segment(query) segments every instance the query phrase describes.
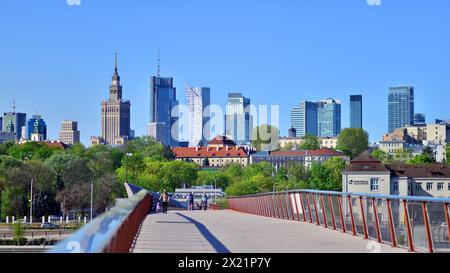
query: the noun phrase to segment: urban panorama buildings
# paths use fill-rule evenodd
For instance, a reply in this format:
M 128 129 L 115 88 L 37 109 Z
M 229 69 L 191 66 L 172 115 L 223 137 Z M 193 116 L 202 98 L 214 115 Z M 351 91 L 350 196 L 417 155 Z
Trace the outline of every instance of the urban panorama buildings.
M 62 122 L 61 126 L 61 130 L 59 134 L 59 140 L 63 143 L 70 145 L 76 144 L 80 142 L 80 132 L 78 129 L 78 123 L 75 121 L 69 121 L 67 120 Z
M 296 137 L 303 137 L 308 134 L 321 137 L 335 137 L 339 135 L 341 130 L 341 101 L 329 98 L 328 99 L 322 100 L 318 102 L 302 101 L 299 106 L 296 106 L 291 109 L 291 125 L 296 131 Z

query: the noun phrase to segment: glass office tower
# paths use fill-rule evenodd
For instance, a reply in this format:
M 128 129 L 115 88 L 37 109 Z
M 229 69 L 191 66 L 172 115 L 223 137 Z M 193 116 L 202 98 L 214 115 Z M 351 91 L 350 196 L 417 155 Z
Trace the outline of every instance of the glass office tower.
M 291 109 L 291 123 L 292 127 L 296 129 L 296 137 L 303 137 L 307 134 L 317 136 L 318 134 L 318 104 L 315 102 L 306 101 L 302 101 L 299 106 L 296 106 Z
M 225 125 L 225 132 L 227 136 L 231 137 L 234 142 L 239 145 L 243 145 L 248 144 L 251 140 L 253 127 L 253 122 L 252 117 L 250 113 L 250 99 L 246 98 L 240 93 L 230 93 L 228 96 L 228 100 L 226 108 Z
M 350 96 L 350 128 L 363 128 L 363 120 L 362 122 L 363 114 L 362 95 L 354 95 Z
M 335 100 L 330 98 L 330 99 L 323 100 L 318 103 L 318 129 L 319 137 L 335 137 L 339 135 L 341 130 L 341 103 L 339 100 Z
M 393 132 L 396 129 L 401 128 L 408 125 L 414 125 L 414 88 L 409 86 L 401 86 L 399 87 L 392 87 L 389 89 L 388 102 L 388 127 L 389 133 Z
M 186 93 L 188 101 L 189 113 L 189 146 L 206 146 L 211 139 L 210 132 L 210 128 L 205 128 L 209 124 L 210 118 L 210 88 L 204 87 L 186 87 Z

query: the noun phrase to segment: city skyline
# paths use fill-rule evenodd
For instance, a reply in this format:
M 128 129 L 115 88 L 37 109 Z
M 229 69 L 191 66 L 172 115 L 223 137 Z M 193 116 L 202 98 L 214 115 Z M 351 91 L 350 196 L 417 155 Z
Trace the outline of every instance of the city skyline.
M 161 45 L 161 75 L 174 77 L 174 86 L 180 89 L 187 83 L 197 86 L 209 86 L 214 92 L 210 102 L 225 107 L 227 93 L 241 92 L 251 99 L 254 104 L 280 104 L 281 135 L 286 135 L 290 125 L 289 110 L 303 99 L 316 100 L 327 97 L 342 99 L 342 128 L 349 126 L 347 97 L 355 92 L 364 96 L 364 128 L 369 132 L 371 141 L 377 141 L 387 130 L 387 95 L 389 86 L 410 85 L 415 87 L 416 112 L 426 114 L 428 121 L 449 118 L 445 103 L 450 97 L 450 84 L 446 76 L 450 55 L 445 45 L 449 43 L 449 37 L 443 34 L 450 21 L 447 15 L 450 6 L 448 2 L 440 1 L 435 5 L 398 1 L 372 7 L 361 1 L 357 3 L 295 3 L 284 1 L 273 3 L 246 2 L 238 11 L 228 4 L 201 1 L 181 6 L 159 3 L 135 3 L 119 2 L 111 7 L 92 2 L 84 2 L 78 8 L 52 2 L 30 3 L 25 11 L 18 2 L 6 2 L 3 9 L 10 11 L 0 18 L 0 22 L 11 27 L 0 30 L 5 42 L 0 45 L 1 52 L 9 52 L 2 58 L 3 64 L 0 68 L 0 78 L 4 84 L 0 97 L 0 112 L 8 112 L 14 97 L 17 102 L 17 112 L 24 112 L 30 115 L 38 111 L 47 121 L 49 139 L 57 139 L 61 120 L 78 120 L 83 144 L 88 144 L 90 136 L 99 135 L 100 123 L 91 121 L 99 119 L 98 104 L 104 97 L 111 65 L 111 56 L 117 48 L 122 57 L 121 74 L 128 98 L 133 103 L 132 126 L 137 136 L 146 135 L 148 119 L 148 94 L 149 78 L 156 74 L 157 61 L 156 50 Z M 170 23 L 157 13 L 151 21 L 147 15 L 147 10 L 168 8 L 173 8 L 174 20 Z M 205 15 L 209 23 L 186 21 L 186 14 L 196 10 L 208 11 Z M 118 10 L 122 11 L 125 19 L 121 22 L 100 19 Z M 122 39 L 113 45 L 105 43 L 113 34 L 121 33 Z M 406 47 L 398 42 L 412 36 L 416 39 Z M 201 44 L 193 42 L 206 34 L 210 37 Z M 179 95 L 180 104 L 187 104 L 185 96 Z M 273 14 L 277 20 L 264 20 L 268 14 Z M 315 18 L 319 11 L 326 20 Z M 249 13 L 256 6 L 260 13 Z M 419 20 L 400 20 L 412 17 Z M 138 32 L 126 31 L 134 27 Z M 83 105 L 83 110 L 72 106 Z M 215 12 L 216 8 L 222 9 L 221 13 Z

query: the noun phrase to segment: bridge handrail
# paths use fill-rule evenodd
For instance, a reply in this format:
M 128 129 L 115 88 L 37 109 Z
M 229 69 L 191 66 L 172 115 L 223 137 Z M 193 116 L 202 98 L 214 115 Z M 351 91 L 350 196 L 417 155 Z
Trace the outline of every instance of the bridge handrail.
M 106 252 L 117 253 L 124 253 L 129 252 L 130 247 L 137 232 L 140 224 L 148 213 L 151 205 L 151 196 L 148 191 L 144 190 L 129 198 L 122 203 L 106 212 L 89 223 L 77 231 L 70 237 L 60 243 L 49 252 L 52 253 L 102 253 Z
M 253 197 L 286 193 L 284 194 L 293 193 L 307 193 L 327 195 L 344 196 L 354 196 L 372 198 L 379 199 L 402 200 L 418 202 L 446 203 L 450 205 L 450 198 L 427 197 L 421 196 L 405 196 L 395 195 L 373 194 L 350 192 L 325 191 L 321 190 L 309 190 L 305 189 L 303 190 L 292 190 L 273 192 L 262 193 L 250 195 L 234 196 L 228 197 L 228 199 L 233 199 Z

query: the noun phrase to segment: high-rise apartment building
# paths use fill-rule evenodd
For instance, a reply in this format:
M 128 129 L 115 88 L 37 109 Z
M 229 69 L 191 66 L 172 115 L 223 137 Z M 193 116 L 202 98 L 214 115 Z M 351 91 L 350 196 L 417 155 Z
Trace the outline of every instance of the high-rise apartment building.
M 409 86 L 401 86 L 399 87 L 392 87 L 389 89 L 388 102 L 388 129 L 390 133 L 399 128 L 410 125 L 414 125 L 414 88 Z
M 75 121 L 63 121 L 61 125 L 61 130 L 59 134 L 59 140 L 64 143 L 70 145 L 80 143 L 80 132 L 78 129 L 78 123 Z
M 130 138 L 130 110 L 131 106 L 130 101 L 126 101 L 122 99 L 122 86 L 120 81 L 120 77 L 118 73 L 117 60 L 117 53 L 116 58 L 114 75 L 112 77 L 112 83 L 110 87 L 109 96 L 110 94 L 108 101 L 102 101 L 101 105 L 102 111 L 101 116 L 102 138 L 105 144 L 123 144 L 126 140 Z
M 302 101 L 299 106 L 296 106 L 291 109 L 291 123 L 292 127 L 296 129 L 296 137 L 303 137 L 306 135 L 311 135 L 318 136 L 318 104 L 315 102 L 306 101 Z
M 244 145 L 249 143 L 252 139 L 253 122 L 253 118 L 250 112 L 250 99 L 246 98 L 240 93 L 228 93 L 228 100 L 226 108 L 225 125 L 225 131 L 226 135 L 230 137 L 236 144 L 240 145 Z
M 204 146 L 211 140 L 210 133 L 209 123 L 210 119 L 210 88 L 204 87 L 186 87 L 186 93 L 188 101 L 189 113 L 189 146 Z
M 339 135 L 341 130 L 341 101 L 329 98 L 325 100 L 318 102 L 318 137 L 334 137 Z
M 426 119 L 425 114 L 420 113 L 416 113 L 414 116 L 414 126 L 425 126 L 426 124 Z
M 363 128 L 363 108 L 362 95 L 351 95 L 350 98 L 350 128 Z

